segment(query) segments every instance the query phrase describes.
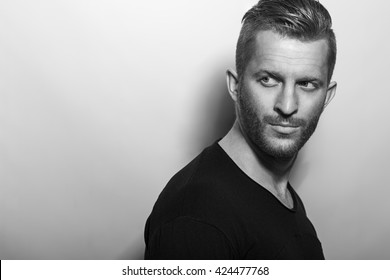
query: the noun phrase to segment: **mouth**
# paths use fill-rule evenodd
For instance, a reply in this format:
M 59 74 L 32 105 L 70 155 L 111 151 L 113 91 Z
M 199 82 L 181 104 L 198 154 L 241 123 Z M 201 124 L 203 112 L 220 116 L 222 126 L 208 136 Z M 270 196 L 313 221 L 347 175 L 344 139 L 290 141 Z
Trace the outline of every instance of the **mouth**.
M 274 131 L 279 132 L 277 133 L 288 135 L 288 134 L 292 134 L 298 131 L 299 130 L 299 126 L 288 124 L 290 123 L 270 123 L 270 124 Z

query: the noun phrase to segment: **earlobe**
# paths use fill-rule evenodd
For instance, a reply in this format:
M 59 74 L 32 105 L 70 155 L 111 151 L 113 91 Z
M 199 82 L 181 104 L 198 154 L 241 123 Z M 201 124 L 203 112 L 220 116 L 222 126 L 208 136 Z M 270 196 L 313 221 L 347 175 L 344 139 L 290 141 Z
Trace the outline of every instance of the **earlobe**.
M 239 83 L 237 74 L 234 70 L 230 69 L 229 68 L 226 72 L 226 76 L 227 86 L 229 93 L 232 99 L 236 102 L 238 99 L 238 83 Z
M 333 82 L 330 82 L 330 83 L 327 90 L 326 97 L 323 109 L 328 105 L 335 95 L 336 92 L 337 84 L 334 80 Z

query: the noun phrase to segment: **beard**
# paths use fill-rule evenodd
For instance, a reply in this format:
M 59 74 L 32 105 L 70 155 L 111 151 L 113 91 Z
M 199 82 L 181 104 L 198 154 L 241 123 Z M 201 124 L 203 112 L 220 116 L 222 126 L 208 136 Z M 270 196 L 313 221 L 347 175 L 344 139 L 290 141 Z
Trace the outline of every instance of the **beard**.
M 317 110 L 316 113 L 310 116 L 307 121 L 293 117 L 284 117 L 277 113 L 275 116 L 267 115 L 259 117 L 253 104 L 248 98 L 246 93 L 242 91 L 239 96 L 238 101 L 238 109 L 237 113 L 240 125 L 245 135 L 255 147 L 257 149 L 277 159 L 289 159 L 296 156 L 298 152 L 304 145 L 314 132 L 317 126 L 322 110 Z M 300 130 L 294 134 L 283 134 L 271 135 L 267 134 L 267 127 L 269 130 L 271 124 L 279 124 L 282 123 L 287 123 L 293 126 L 299 126 Z

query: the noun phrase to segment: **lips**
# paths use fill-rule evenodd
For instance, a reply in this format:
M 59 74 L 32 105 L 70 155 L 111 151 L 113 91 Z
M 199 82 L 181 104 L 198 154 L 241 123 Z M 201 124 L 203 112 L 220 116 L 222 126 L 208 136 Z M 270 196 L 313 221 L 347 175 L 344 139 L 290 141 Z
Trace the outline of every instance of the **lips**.
M 294 117 L 284 118 L 281 116 L 275 116 L 265 115 L 263 119 L 265 123 L 266 123 L 271 127 L 273 131 L 280 135 L 288 136 L 297 132 L 302 128 L 305 127 L 305 120 Z
M 285 123 L 273 123 L 275 124 L 270 124 L 274 131 L 275 130 L 277 132 L 281 134 L 291 134 L 296 132 L 299 130 L 299 126 L 297 126 Z
M 289 127 L 296 128 L 298 127 L 298 125 L 294 125 L 290 123 L 269 123 L 273 126 Z

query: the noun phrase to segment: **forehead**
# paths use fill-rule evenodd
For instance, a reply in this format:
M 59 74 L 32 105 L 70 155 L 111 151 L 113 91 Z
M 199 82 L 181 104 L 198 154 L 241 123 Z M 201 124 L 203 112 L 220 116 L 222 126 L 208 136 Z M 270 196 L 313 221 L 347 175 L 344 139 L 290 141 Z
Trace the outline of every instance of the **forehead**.
M 268 30 L 264 31 L 259 31 L 256 36 L 252 51 L 254 52 L 247 66 L 253 70 L 266 70 L 282 72 L 288 74 L 308 74 L 320 76 L 326 76 L 328 69 L 327 60 L 328 48 L 328 44 L 326 40 L 322 39 L 314 41 L 300 41 L 300 40 L 283 36 L 273 31 Z

